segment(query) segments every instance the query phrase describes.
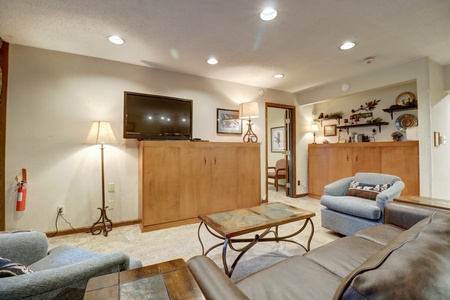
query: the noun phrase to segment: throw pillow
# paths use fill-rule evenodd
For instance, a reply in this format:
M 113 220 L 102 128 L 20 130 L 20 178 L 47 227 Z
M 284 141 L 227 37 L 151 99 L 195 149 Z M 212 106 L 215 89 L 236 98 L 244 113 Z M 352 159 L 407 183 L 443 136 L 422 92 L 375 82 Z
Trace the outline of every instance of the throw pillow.
M 33 271 L 27 267 L 19 263 L 12 262 L 11 260 L 4 258 L 0 257 L 0 278 L 3 277 L 7 277 L 25 274 L 30 273 L 34 272 Z
M 357 197 L 364 198 L 372 200 L 375 200 L 378 194 L 379 193 L 389 188 L 391 185 L 387 183 L 385 184 L 375 184 L 377 185 L 362 183 L 358 182 L 354 180 L 352 180 L 350 184 L 349 190 L 347 191 L 347 195 Z

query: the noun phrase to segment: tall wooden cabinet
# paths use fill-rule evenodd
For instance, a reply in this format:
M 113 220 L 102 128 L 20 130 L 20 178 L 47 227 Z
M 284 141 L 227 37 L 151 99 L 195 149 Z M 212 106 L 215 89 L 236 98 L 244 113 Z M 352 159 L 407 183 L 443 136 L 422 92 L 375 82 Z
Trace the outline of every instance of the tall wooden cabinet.
M 142 221 L 141 231 L 147 231 L 196 222 L 199 215 L 259 205 L 261 200 L 260 159 L 260 145 L 253 143 L 228 143 L 206 142 L 168 141 L 140 141 L 139 146 L 139 177 L 140 217 Z
M 310 144 L 308 150 L 308 195 L 315 198 L 320 198 L 324 191 L 324 186 L 339 179 L 352 176 L 358 172 L 370 172 L 396 175 L 400 177 L 405 184 L 405 188 L 402 192 L 402 195 L 420 195 L 419 190 L 419 162 L 418 141 L 408 141 L 406 142 L 382 142 L 360 143 L 328 144 Z

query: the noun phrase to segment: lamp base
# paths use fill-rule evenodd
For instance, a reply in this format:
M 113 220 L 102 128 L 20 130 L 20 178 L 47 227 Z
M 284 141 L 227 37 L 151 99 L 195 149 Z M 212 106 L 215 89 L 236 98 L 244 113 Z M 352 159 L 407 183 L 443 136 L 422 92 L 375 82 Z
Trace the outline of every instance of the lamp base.
M 106 211 L 107 207 L 103 207 L 105 208 L 97 208 L 101 211 L 99 219 L 95 222 L 91 228 L 91 232 L 93 235 L 97 235 L 101 233 L 103 230 L 103 235 L 106 237 L 108 234 L 108 232 L 112 231 L 113 225 L 112 221 L 107 217 Z
M 243 141 L 246 142 L 252 142 L 254 143 L 258 142 L 258 138 L 254 132 L 252 130 L 252 124 L 250 120 L 248 122 L 248 129 L 246 133 L 243 138 Z

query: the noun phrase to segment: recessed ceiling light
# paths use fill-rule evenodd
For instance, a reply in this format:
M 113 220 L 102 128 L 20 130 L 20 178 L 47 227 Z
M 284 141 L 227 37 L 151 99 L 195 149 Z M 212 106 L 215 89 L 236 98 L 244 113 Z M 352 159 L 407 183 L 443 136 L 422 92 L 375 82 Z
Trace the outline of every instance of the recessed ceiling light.
M 215 58 L 209 58 L 207 61 L 208 64 L 213 65 L 218 64 L 219 61 Z
M 115 44 L 120 45 L 124 43 L 126 41 L 120 37 L 116 35 L 112 35 L 114 36 L 109 36 L 108 38 L 110 42 Z
M 348 50 L 353 48 L 353 46 L 354 48 L 356 44 L 353 42 L 346 42 L 340 46 L 340 49 L 343 50 Z
M 271 7 L 267 7 L 261 12 L 260 17 L 262 20 L 267 21 L 273 20 L 277 15 L 277 11 Z
M 281 79 L 280 78 L 284 77 L 284 74 L 278 73 L 280 74 L 275 74 L 273 77 L 277 79 Z

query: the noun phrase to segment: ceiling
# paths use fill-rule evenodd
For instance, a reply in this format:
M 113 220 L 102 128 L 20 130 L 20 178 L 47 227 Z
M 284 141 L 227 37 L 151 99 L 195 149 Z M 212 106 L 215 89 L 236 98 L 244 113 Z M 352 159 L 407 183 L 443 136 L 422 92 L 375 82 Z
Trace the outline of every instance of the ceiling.
M 428 57 L 442 65 L 450 65 L 450 0 L 373 0 L 369 1 L 341 0 L 251 0 L 91 0 L 85 1 L 63 0 L 0 0 L 0 37 L 10 43 L 77 54 L 223 80 L 261 87 L 293 92 L 390 67 L 423 57 Z M 278 10 L 278 17 L 272 21 L 262 21 L 258 15 L 268 5 Z M 110 43 L 106 38 L 111 35 L 118 35 L 125 39 L 125 44 L 119 46 Z M 339 49 L 340 44 L 350 40 L 357 44 L 355 48 L 345 51 Z M 220 62 L 216 65 L 208 65 L 205 60 L 214 55 Z M 372 55 L 376 59 L 370 64 L 365 64 L 364 59 Z M 286 75 L 281 79 L 272 78 L 277 72 Z

